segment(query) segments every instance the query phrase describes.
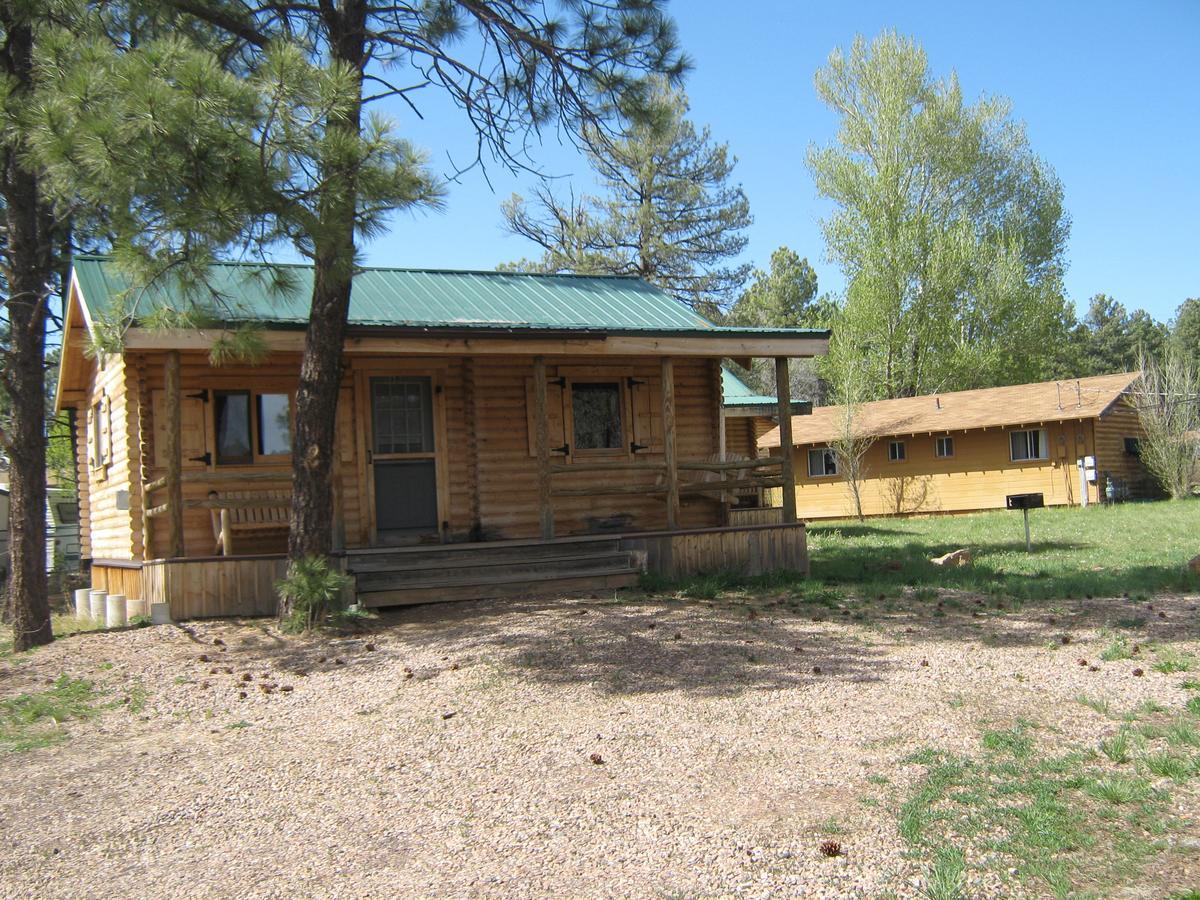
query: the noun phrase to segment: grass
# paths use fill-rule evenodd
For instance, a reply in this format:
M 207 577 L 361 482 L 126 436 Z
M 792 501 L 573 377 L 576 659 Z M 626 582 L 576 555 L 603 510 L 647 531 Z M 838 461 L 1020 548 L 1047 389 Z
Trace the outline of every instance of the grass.
M 1195 774 L 1195 765 L 1192 761 L 1166 751 L 1146 755 L 1142 760 L 1146 770 L 1156 777 L 1169 778 L 1178 783 L 1183 783 Z
M 1152 667 L 1156 671 L 1168 674 L 1191 671 L 1197 665 L 1197 657 L 1191 653 L 1182 653 L 1172 648 L 1168 648 L 1160 653 Z
M 64 674 L 46 691 L 22 694 L 0 701 L 0 748 L 12 752 L 19 752 L 60 743 L 68 735 L 62 723 L 93 717 L 98 711 L 95 706 L 96 695 L 91 682 L 70 678 Z
M 1149 786 L 1144 779 L 1129 777 L 1110 776 L 1101 778 L 1088 785 L 1086 789 L 1087 793 L 1093 797 L 1114 805 L 1121 805 L 1133 803 L 1146 798 L 1149 793 Z
M 1147 619 L 1133 603 L 1162 591 L 1200 591 L 1200 578 L 1183 566 L 1194 552 L 1194 524 L 1200 512 L 1200 501 L 1185 500 L 1125 504 L 1109 507 L 1039 509 L 1031 512 L 1034 552 L 1025 552 L 1021 518 L 1006 510 L 964 515 L 901 519 L 841 520 L 810 523 L 808 535 L 812 570 L 810 579 L 785 573 L 750 579 L 714 574 L 682 583 L 659 577 L 642 578 L 641 589 L 651 593 L 676 592 L 693 599 L 712 600 L 726 592 L 754 588 L 780 588 L 796 590 L 801 602 L 815 602 L 810 595 L 816 584 L 862 598 L 910 598 L 929 604 L 948 588 L 980 593 L 1011 610 L 1030 600 L 1060 600 L 1129 595 L 1131 613 L 1118 621 L 1122 628 L 1137 628 Z M 929 559 L 959 547 L 971 548 L 975 561 L 968 567 L 945 569 L 930 564 Z
M 1103 661 L 1113 661 L 1129 659 L 1134 655 L 1132 646 L 1126 638 L 1122 637 L 1117 637 L 1101 652 L 1100 656 Z
M 934 862 L 926 876 L 926 884 L 923 895 L 931 900 L 957 900 L 966 896 L 966 869 L 965 858 L 961 850 L 951 847 L 939 848 L 934 857 Z
M 1102 698 L 1093 698 L 1081 694 L 1075 698 L 1078 703 L 1085 706 L 1102 715 L 1109 716 L 1111 711 L 1111 706 L 1109 702 Z
M 1102 753 L 1112 762 L 1116 764 L 1123 764 L 1129 761 L 1130 737 L 1127 729 L 1123 728 L 1111 738 L 1101 741 L 1099 746 Z
M 51 616 L 52 632 L 56 638 L 65 637 L 78 633 L 105 629 L 105 624 L 103 620 L 94 620 L 90 618 L 78 618 L 72 614 L 55 614 Z M 13 645 L 10 629 L 6 628 L 0 631 L 0 658 L 5 658 L 13 655 Z
M 928 859 L 925 896 L 935 898 L 963 897 L 968 854 L 976 865 L 993 871 L 1007 882 L 1015 878 L 1024 888 L 1013 892 L 1067 897 L 1136 879 L 1141 863 L 1163 847 L 1154 837 L 1170 827 L 1169 794 L 1151 787 L 1145 777 L 1112 774 L 1096 768 L 1097 754 L 1083 747 L 1052 755 L 1040 751 L 1032 723 L 1019 721 L 1010 728 L 984 731 L 979 756 L 956 756 L 933 750 L 921 751 L 906 762 L 926 766 L 926 772 L 897 809 L 897 830 L 915 853 Z M 1102 744 L 1102 753 L 1115 763 L 1132 759 L 1132 736 L 1125 729 Z M 1193 777 L 1175 768 L 1181 778 Z

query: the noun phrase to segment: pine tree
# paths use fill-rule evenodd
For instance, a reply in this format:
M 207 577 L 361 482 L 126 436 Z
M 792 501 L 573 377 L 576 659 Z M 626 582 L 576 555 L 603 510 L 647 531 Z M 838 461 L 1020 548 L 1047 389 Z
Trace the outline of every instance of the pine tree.
M 43 87 L 36 62 L 44 34 L 53 28 L 54 14 L 68 12 L 69 4 L 26 2 L 0 4 L 0 209 L 5 221 L 0 243 L 0 301 L 2 305 L 0 388 L 4 398 L 0 442 L 10 465 L 10 531 L 8 611 L 11 616 L 14 649 L 21 651 L 53 640 L 46 572 L 46 402 L 45 351 L 47 324 L 54 298 L 61 288 L 62 257 L 69 244 L 69 220 L 55 205 L 45 183 L 45 174 L 29 152 L 27 121 L 41 100 Z
M 652 116 L 634 125 L 615 140 L 589 140 L 588 161 L 598 180 L 599 193 L 561 198 L 544 186 L 535 187 L 531 201 L 516 194 L 502 206 L 508 230 L 534 242 L 544 253 L 539 259 L 506 265 L 526 271 L 634 275 L 658 286 L 700 312 L 715 317 L 734 298 L 749 276 L 750 266 L 735 261 L 747 244 L 745 230 L 751 223 L 749 204 L 740 186 L 729 183 L 736 163 L 726 144 L 715 143 L 707 126 L 698 130 L 687 118 L 687 97 L 659 79 L 651 103 Z

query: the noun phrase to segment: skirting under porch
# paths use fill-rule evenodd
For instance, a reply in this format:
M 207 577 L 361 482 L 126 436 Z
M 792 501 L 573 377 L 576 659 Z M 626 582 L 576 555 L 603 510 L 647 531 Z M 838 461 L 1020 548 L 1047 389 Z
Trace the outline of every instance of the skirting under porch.
M 581 535 L 550 540 L 521 540 L 430 545 L 350 551 L 338 556 L 344 568 L 354 577 L 356 596 L 366 606 L 379 607 L 460 600 L 597 592 L 635 585 L 642 571 L 674 578 L 720 572 L 752 575 L 783 570 L 806 573 L 809 567 L 804 523 L 779 523 L 636 533 Z M 275 583 L 284 575 L 287 561 L 282 554 L 247 556 L 159 559 L 142 563 L 95 559 L 92 568 L 92 587 L 156 603 L 168 602 L 173 619 L 273 615 L 276 607 Z

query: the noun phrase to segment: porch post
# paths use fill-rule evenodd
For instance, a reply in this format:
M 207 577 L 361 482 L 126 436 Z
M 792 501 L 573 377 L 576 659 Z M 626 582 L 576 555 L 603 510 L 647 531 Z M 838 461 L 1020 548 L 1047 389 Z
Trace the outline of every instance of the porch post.
M 674 530 L 678 528 L 680 506 L 677 461 L 674 384 L 673 377 L 673 360 L 665 355 L 661 360 L 661 386 L 664 459 L 666 469 L 667 505 L 667 529 Z
M 537 485 L 540 532 L 542 540 L 551 540 L 554 536 L 554 516 L 552 506 L 547 391 L 547 381 L 545 360 L 543 356 L 535 356 L 534 361 L 534 387 L 536 435 L 535 440 L 535 452 L 537 460 Z
M 776 385 L 780 438 L 781 460 L 783 521 L 787 523 L 797 522 L 794 467 L 793 462 L 794 449 L 792 433 L 789 370 L 788 358 L 778 356 L 775 360 L 776 372 Z
M 168 509 L 168 557 L 173 558 L 184 556 L 183 525 L 183 505 L 181 475 L 181 392 L 180 355 L 178 350 L 171 350 L 167 353 L 164 370 L 165 405 L 166 417 L 165 453 L 167 460 L 166 483 L 165 487 Z

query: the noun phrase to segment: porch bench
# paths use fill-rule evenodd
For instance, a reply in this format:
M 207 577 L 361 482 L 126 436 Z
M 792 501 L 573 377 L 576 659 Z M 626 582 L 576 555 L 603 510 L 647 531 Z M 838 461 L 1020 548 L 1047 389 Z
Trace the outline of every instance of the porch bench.
M 288 531 L 291 500 L 291 492 L 280 490 L 248 490 L 244 491 L 209 492 L 209 500 L 222 505 L 211 509 L 212 524 L 217 553 L 226 556 L 234 555 L 233 540 L 235 535 L 268 535 Z

